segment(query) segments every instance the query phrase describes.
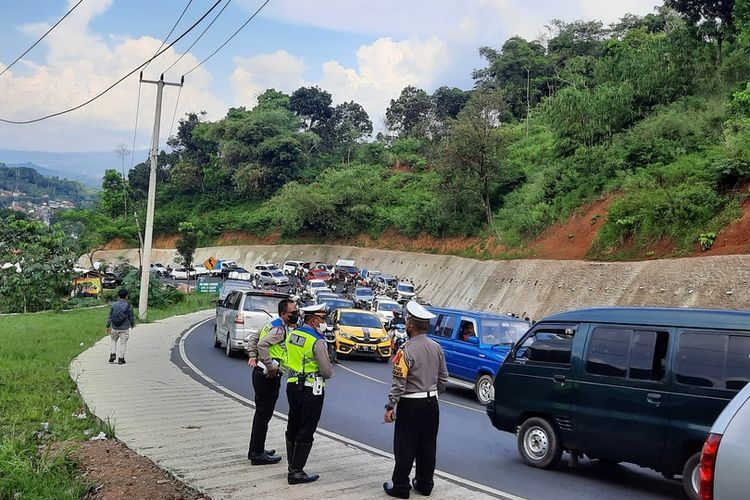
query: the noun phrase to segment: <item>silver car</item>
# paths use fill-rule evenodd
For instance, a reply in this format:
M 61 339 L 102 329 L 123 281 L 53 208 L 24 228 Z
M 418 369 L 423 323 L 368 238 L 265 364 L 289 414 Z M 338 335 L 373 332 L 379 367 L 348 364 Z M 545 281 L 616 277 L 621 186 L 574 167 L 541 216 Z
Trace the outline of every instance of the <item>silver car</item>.
M 287 294 L 271 292 L 240 290 L 235 290 L 230 292 L 222 302 L 217 305 L 213 341 L 214 347 L 219 348 L 223 347 L 228 358 L 232 357 L 236 351 L 245 351 L 250 336 L 257 336 L 266 323 L 278 317 L 278 305 L 281 300 L 289 298 Z
M 699 482 L 701 499 L 726 500 L 746 500 L 750 491 L 750 478 L 748 474 L 748 464 L 750 460 L 750 382 L 730 401 L 716 420 L 704 445 L 698 475 L 692 479 Z

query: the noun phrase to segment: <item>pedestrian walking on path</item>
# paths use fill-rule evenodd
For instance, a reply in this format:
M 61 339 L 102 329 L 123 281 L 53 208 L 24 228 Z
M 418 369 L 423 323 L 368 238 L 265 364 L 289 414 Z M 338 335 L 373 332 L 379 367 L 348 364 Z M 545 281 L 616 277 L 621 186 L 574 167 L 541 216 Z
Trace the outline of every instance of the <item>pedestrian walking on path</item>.
M 252 369 L 252 381 L 254 392 L 255 410 L 248 453 L 248 458 L 253 465 L 263 465 L 279 463 L 282 457 L 273 450 L 264 450 L 269 422 L 272 417 L 279 394 L 282 373 L 286 368 L 286 343 L 287 329 L 296 327 L 299 313 L 295 302 L 285 298 L 278 303 L 278 311 L 279 317 L 266 324 L 260 332 L 257 339 L 252 337 L 249 342 L 248 347 L 249 355 L 248 364 Z
M 325 338 L 326 325 L 325 321 L 326 313 L 324 304 L 301 308 L 304 314 L 304 324 L 288 334 L 286 343 L 288 376 L 287 383 L 287 396 L 289 405 L 288 422 L 286 433 L 286 440 L 288 465 L 288 484 L 296 484 L 314 482 L 320 477 L 316 474 L 308 475 L 303 471 L 311 450 L 315 433 L 321 415 L 324 398 L 325 380 L 333 376 L 333 367 L 331 363 Z
M 386 424 L 395 421 L 394 442 L 395 464 L 391 481 L 382 484 L 385 492 L 392 497 L 408 499 L 412 487 L 422 495 L 430 495 L 434 485 L 433 477 L 436 463 L 436 451 L 439 422 L 438 392 L 445 392 L 448 376 L 444 354 L 440 345 L 425 335 L 429 328 L 429 321 L 436 316 L 414 301 L 410 301 L 406 307 L 407 316 L 406 329 L 409 338 L 393 359 L 393 378 L 384 417 Z M 410 486 L 409 475 L 416 459 L 416 475 Z
M 107 334 L 111 337 L 111 353 L 109 359 L 109 363 L 114 363 L 116 359 L 118 364 L 125 364 L 125 357 L 129 332 L 135 325 L 134 313 L 132 305 L 127 301 L 128 293 L 127 289 L 121 289 L 118 293 L 119 300 L 113 303 L 110 309 L 106 327 Z

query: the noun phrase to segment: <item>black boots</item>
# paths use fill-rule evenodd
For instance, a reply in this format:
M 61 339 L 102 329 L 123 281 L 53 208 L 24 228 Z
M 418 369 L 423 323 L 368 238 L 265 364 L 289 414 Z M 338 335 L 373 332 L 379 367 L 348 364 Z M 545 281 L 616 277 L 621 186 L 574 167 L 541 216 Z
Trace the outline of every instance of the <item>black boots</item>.
M 126 363 L 124 357 L 119 357 L 117 363 L 120 365 L 122 365 Z
M 428 486 L 421 483 L 414 477 L 412 480 L 412 486 L 416 491 L 425 496 L 430 496 L 433 486 L 433 485 Z
M 109 363 L 114 363 L 116 359 L 116 354 L 112 353 L 109 358 Z
M 315 474 L 309 475 L 303 471 L 310 453 L 312 446 L 312 442 L 307 443 L 293 442 L 287 441 L 288 457 L 289 464 L 288 483 L 289 485 L 313 482 L 319 479 L 319 475 Z
M 383 483 L 383 488 L 386 494 L 392 497 L 404 499 L 409 499 L 410 495 L 410 489 L 408 485 L 404 488 L 395 487 L 391 481 Z
M 267 450 L 262 453 L 257 455 L 249 452 L 248 458 L 251 460 L 251 465 L 268 465 L 280 463 L 282 456 L 274 454 L 275 450 Z

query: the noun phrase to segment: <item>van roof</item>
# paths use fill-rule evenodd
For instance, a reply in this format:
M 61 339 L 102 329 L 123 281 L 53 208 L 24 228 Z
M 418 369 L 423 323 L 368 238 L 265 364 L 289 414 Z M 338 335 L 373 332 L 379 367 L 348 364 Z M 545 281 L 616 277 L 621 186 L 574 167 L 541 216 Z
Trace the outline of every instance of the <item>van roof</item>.
M 483 311 L 464 310 L 456 309 L 428 306 L 426 307 L 430 312 L 437 313 L 450 313 L 468 315 L 473 315 L 488 319 L 494 319 L 513 320 L 528 323 L 522 319 L 503 314 Z
M 736 329 L 750 330 L 750 312 L 714 309 L 670 308 L 644 307 L 603 307 L 576 310 L 559 313 L 545 317 L 542 322 L 563 321 L 636 324 L 658 326 L 669 326 L 689 328 Z

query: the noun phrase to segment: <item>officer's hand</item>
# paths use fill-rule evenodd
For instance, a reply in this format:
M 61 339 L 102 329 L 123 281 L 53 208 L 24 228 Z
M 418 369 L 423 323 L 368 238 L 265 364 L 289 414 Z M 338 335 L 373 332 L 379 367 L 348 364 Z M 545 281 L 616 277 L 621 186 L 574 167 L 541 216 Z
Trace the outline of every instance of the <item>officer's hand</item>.
M 252 367 L 250 368 L 255 368 L 257 365 L 257 359 L 255 358 L 249 358 L 248 361 L 248 366 Z
M 388 409 L 385 411 L 384 418 L 384 422 L 387 423 L 393 423 L 393 416 L 394 410 L 392 409 Z
M 111 327 L 107 327 L 106 330 L 106 334 L 109 335 L 111 334 Z

